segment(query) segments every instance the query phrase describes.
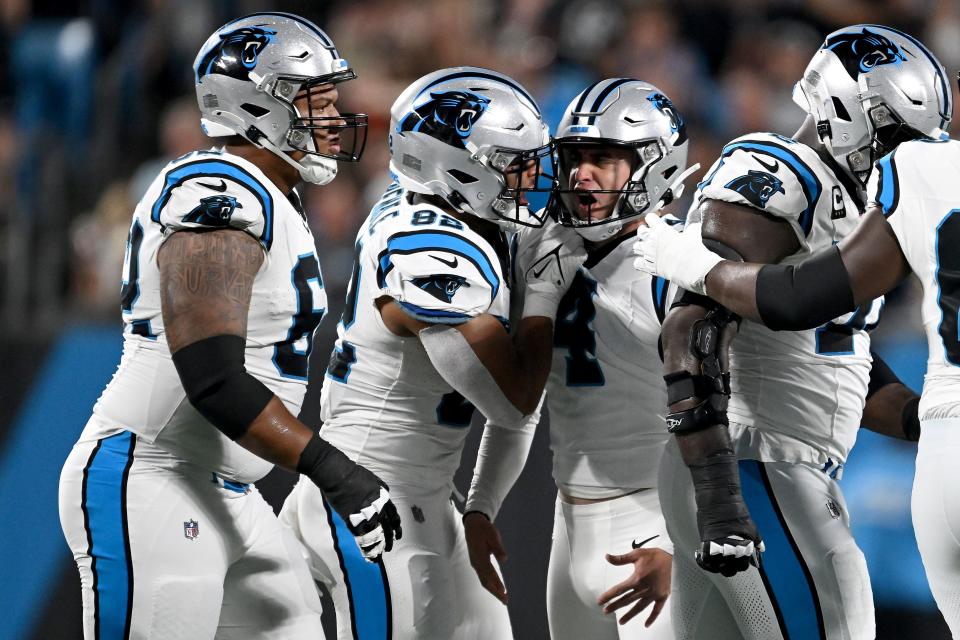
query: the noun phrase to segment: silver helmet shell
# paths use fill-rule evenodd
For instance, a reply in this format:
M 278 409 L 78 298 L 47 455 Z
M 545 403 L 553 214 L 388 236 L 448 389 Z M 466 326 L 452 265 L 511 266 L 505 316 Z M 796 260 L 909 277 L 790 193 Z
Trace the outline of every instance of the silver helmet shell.
M 457 210 L 510 227 L 516 224 L 536 225 L 542 221 L 528 216 L 520 189 L 509 187 L 505 174 L 527 160 L 537 160 L 549 157 L 549 132 L 535 101 L 523 87 L 510 77 L 488 69 L 476 67 L 456 67 L 435 71 L 415 81 L 392 104 L 389 140 L 390 169 L 403 187 L 411 192 L 439 196 Z
M 901 31 L 880 25 L 860 24 L 844 28 L 829 34 L 808 65 L 794 92 L 794 101 L 815 119 L 819 136 L 830 154 L 845 171 L 864 184 L 874 161 L 904 140 L 920 137 L 935 139 L 944 138 L 952 117 L 952 96 L 943 66 L 920 41 Z
M 688 143 L 684 119 L 667 96 L 652 84 L 635 79 L 613 78 L 595 83 L 575 97 L 565 111 L 554 140 L 557 181 L 554 204 L 561 224 L 572 227 L 585 239 L 597 242 L 616 235 L 628 219 L 643 214 L 661 203 L 665 204 L 680 194 L 670 190 L 673 179 L 685 172 L 687 163 Z M 597 220 L 583 220 L 569 210 L 570 199 L 583 192 L 573 189 L 569 181 L 574 167 L 566 165 L 564 147 L 591 144 L 631 148 L 636 154 L 634 169 L 628 180 L 620 189 L 609 190 L 621 194 L 609 217 Z
M 212 34 L 201 48 L 194 62 L 196 92 L 201 114 L 201 126 L 207 135 L 213 137 L 240 135 L 255 144 L 269 149 L 303 171 L 322 157 L 330 161 L 321 163 L 336 168 L 335 160 L 358 161 L 365 139 L 366 116 L 361 114 L 343 114 L 335 118 L 314 117 L 312 113 L 299 113 L 293 102 L 301 92 L 321 84 L 344 82 L 355 78 L 356 74 L 340 55 L 331 39 L 313 23 L 293 14 L 271 12 L 252 14 L 225 24 Z M 333 155 L 319 153 L 312 131 L 320 128 L 342 130 L 353 129 L 353 147 Z M 291 160 L 287 152 L 302 151 L 308 155 L 299 163 Z

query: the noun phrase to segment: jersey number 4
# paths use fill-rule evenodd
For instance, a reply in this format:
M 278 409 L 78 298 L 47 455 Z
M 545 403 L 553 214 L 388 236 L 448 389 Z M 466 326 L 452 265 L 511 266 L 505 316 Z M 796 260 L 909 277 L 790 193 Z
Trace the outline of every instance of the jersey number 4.
M 558 309 L 554 335 L 554 346 L 567 349 L 566 386 L 601 386 L 605 384 L 605 379 L 596 355 L 596 338 L 592 323 L 596 315 L 596 308 L 593 300 L 597 293 L 597 282 L 584 275 L 582 271 L 578 271 L 567 293 L 561 301 Z

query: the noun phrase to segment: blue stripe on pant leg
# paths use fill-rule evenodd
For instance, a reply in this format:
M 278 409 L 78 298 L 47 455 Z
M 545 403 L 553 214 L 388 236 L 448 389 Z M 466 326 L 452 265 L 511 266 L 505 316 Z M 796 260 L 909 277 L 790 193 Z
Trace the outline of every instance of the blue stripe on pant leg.
M 782 613 L 782 622 L 792 640 L 806 640 L 824 637 L 822 615 L 813 580 L 786 524 L 768 482 L 762 463 L 752 460 L 741 460 L 739 464 L 742 492 L 751 515 L 766 546 L 766 550 L 762 555 L 762 564 L 775 606 Z
M 360 640 L 384 640 L 391 637 L 391 629 L 389 591 L 381 559 L 374 563 L 368 562 L 364 557 L 355 539 L 338 513 L 327 503 L 328 513 L 334 524 L 334 533 L 336 545 L 340 552 L 343 569 L 347 575 L 346 582 L 355 619 L 354 636 Z
M 89 553 L 93 560 L 95 609 L 97 640 L 122 639 L 128 637 L 132 600 L 133 574 L 130 556 L 126 514 L 126 481 L 136 438 L 130 432 L 123 432 L 102 440 L 86 471 L 84 505 L 87 514 L 88 536 L 91 546 Z

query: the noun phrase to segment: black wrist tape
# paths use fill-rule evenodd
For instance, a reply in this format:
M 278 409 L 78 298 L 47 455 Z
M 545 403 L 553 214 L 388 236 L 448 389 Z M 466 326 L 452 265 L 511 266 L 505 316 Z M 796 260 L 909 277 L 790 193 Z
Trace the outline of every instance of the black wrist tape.
M 697 508 L 698 528 L 703 541 L 738 533 L 748 536 L 752 535 L 749 525 L 750 521 L 749 512 L 742 498 L 739 475 L 738 460 L 733 451 L 727 449 L 700 459 L 689 465 L 694 485 Z
M 901 415 L 901 422 L 904 434 L 906 440 L 915 442 L 919 440 L 921 429 L 919 417 L 919 407 L 920 397 L 918 396 L 908 401 L 903 407 Z
M 296 470 L 303 475 L 307 477 L 323 491 L 328 500 L 334 504 L 339 504 L 338 497 L 342 494 L 352 493 L 356 492 L 357 473 L 358 465 L 352 461 L 340 450 L 322 438 L 318 435 L 314 435 L 304 449 L 299 458 Z
M 191 405 L 219 430 L 233 440 L 242 436 L 272 398 L 274 394 L 262 383 L 245 370 L 245 338 L 233 335 L 220 335 L 201 340 L 180 349 L 171 356 Z
M 766 265 L 758 273 L 756 287 L 756 304 L 763 323 L 769 328 L 777 330 L 802 330 L 816 327 L 855 309 L 856 307 L 848 275 L 838 248 L 832 247 L 815 254 L 798 265 Z

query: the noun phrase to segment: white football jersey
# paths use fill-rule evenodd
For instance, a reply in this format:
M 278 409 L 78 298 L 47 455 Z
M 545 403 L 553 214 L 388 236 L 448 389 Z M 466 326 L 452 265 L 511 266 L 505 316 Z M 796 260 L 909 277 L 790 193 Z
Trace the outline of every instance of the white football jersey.
M 960 328 L 957 323 L 960 304 L 960 179 L 960 141 L 939 141 L 914 141 L 902 144 L 893 152 L 879 161 L 868 185 L 868 199 L 880 205 L 911 268 L 921 281 L 923 292 L 921 314 L 929 349 L 928 361 L 919 413 L 924 418 L 960 417 Z
M 356 240 L 356 259 L 336 343 L 325 377 L 322 396 L 323 436 L 353 459 L 382 476 L 432 489 L 451 484 L 475 408 L 439 376 L 417 336 L 400 337 L 385 328 L 375 300 L 389 296 L 406 312 L 425 323 L 460 324 L 485 312 L 508 322 L 510 286 L 503 276 L 508 247 L 501 233 L 489 240 L 435 206 L 419 202 L 411 205 L 407 192 L 395 183 L 388 188 L 359 231 Z
M 631 233 L 590 252 L 559 305 L 555 323 L 553 360 L 547 388 L 554 481 L 566 494 L 587 498 L 609 497 L 631 489 L 656 487 L 657 468 L 668 434 L 663 418 L 667 403 L 659 347 L 660 326 L 675 291 L 665 280 L 635 271 L 631 249 L 636 236 Z
M 844 462 L 856 439 L 866 395 L 871 364 L 869 330 L 877 324 L 883 299 L 815 329 L 803 331 L 773 331 L 757 323 L 743 321 L 731 351 L 731 398 L 728 411 L 730 421 L 759 429 L 761 439 L 752 453 L 762 460 Z M 691 213 L 707 198 L 751 207 L 790 223 L 801 247 L 781 264 L 797 264 L 813 252 L 834 245 L 854 230 L 863 211 L 850 180 L 838 176 L 811 147 L 776 134 L 758 133 L 743 136 L 726 145 L 695 194 Z
M 121 295 L 124 326 L 124 348 L 120 366 L 94 408 L 94 414 L 182 457 L 235 480 L 250 482 L 266 474 L 273 466 L 233 442 L 207 422 L 188 402 L 171 358 L 162 321 L 157 253 L 165 238 L 181 229 L 237 228 L 247 232 L 261 243 L 266 257 L 254 281 L 248 319 L 245 358 L 246 369 L 277 394 L 293 414 L 298 414 L 305 392 L 313 333 L 328 306 L 313 238 L 305 218 L 288 198 L 251 162 L 219 150 L 192 152 L 168 164 L 153 182 L 135 210 L 128 241 Z

